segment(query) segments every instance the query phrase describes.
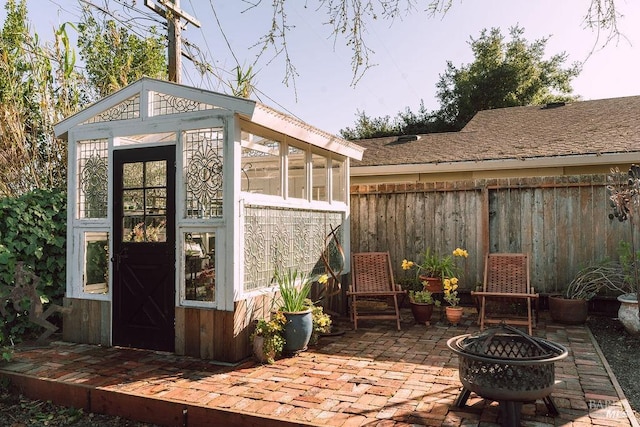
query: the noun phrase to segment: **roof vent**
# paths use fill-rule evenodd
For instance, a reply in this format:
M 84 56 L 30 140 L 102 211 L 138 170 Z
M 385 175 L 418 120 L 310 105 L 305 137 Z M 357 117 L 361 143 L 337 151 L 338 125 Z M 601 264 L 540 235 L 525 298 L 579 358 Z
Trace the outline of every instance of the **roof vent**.
M 397 143 L 401 143 L 413 141 L 418 140 L 418 136 L 416 135 L 402 135 L 398 137 L 396 141 Z
M 546 104 L 541 108 L 544 109 L 549 109 L 561 107 L 566 105 L 566 103 L 564 102 L 551 102 Z

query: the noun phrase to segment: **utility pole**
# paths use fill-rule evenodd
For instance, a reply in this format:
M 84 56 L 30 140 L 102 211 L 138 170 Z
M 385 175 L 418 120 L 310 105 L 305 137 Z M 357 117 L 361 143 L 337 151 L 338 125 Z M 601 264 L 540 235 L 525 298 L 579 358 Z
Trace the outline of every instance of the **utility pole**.
M 198 20 L 187 13 L 180 8 L 180 0 L 145 0 L 145 5 L 158 14 L 167 20 L 168 26 L 168 70 L 169 80 L 177 83 L 181 83 L 181 59 L 182 53 L 181 32 L 183 28 L 182 19 L 187 21 L 184 26 L 190 23 L 199 28 L 201 26 Z

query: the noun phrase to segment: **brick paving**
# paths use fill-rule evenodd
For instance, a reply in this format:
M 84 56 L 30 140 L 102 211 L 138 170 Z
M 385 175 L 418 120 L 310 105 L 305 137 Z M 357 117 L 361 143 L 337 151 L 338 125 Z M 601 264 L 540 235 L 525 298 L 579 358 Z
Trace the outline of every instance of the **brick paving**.
M 454 402 L 461 389 L 457 367 L 457 357 L 446 345 L 447 338 L 477 331 L 474 311 L 467 308 L 463 324 L 451 326 L 439 321 L 427 327 L 413 324 L 410 313 L 403 311 L 402 331 L 396 331 L 394 322 L 363 322 L 358 331 L 353 331 L 349 323 L 337 322 L 342 334 L 321 339 L 319 345 L 295 357 L 283 358 L 270 365 L 262 365 L 251 359 L 232 366 L 159 352 L 55 342 L 46 347 L 17 349 L 12 362 L 0 366 L 0 376 L 7 377 L 28 396 L 98 412 L 120 415 L 140 421 L 172 426 L 292 426 L 297 425 L 348 426 L 499 426 L 499 405 L 472 394 L 464 408 L 455 407 Z M 555 364 L 556 384 L 552 397 L 560 413 L 557 417 L 549 416 L 543 401 L 525 403 L 522 408 L 522 424 L 528 426 L 638 426 L 631 410 L 587 328 L 582 326 L 563 326 L 548 322 L 544 312 L 534 334 L 570 348 L 569 356 Z

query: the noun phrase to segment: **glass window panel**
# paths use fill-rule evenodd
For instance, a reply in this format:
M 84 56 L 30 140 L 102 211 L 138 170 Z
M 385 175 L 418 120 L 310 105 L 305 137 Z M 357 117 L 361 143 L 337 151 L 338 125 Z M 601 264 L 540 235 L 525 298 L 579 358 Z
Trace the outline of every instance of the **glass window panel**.
M 151 161 L 145 163 L 145 186 L 148 187 L 162 186 L 166 186 L 166 161 Z
M 313 153 L 312 156 L 312 200 L 324 201 L 328 201 L 327 182 L 327 158 L 321 155 Z
M 346 171 L 344 160 L 332 159 L 332 200 L 346 202 Z
M 288 191 L 288 197 L 295 198 L 306 198 L 305 190 L 306 184 L 306 174 L 305 170 L 306 158 L 306 152 L 298 148 L 290 146 L 288 152 L 288 167 L 287 171 Z
M 188 232 L 183 235 L 184 261 L 184 296 L 186 300 L 211 302 L 215 301 L 215 232 Z
M 167 197 L 165 188 L 152 189 L 146 190 L 146 201 L 145 199 L 146 212 L 148 215 L 161 214 L 166 214 L 166 205 Z
M 84 252 L 83 291 L 87 293 L 107 293 L 109 280 L 109 259 L 108 232 L 84 232 Z
M 123 166 L 123 188 L 141 188 L 143 185 L 143 169 L 144 163 L 140 162 L 135 163 L 125 163 Z
M 223 149 L 224 135 L 222 129 L 203 129 L 184 132 L 184 151 L 185 205 L 187 218 L 205 219 L 222 216 L 223 182 Z
M 77 216 L 79 218 L 107 218 L 108 184 L 108 143 L 106 139 L 94 140 L 78 141 L 78 148 L 77 152 L 78 160 Z
M 144 190 L 123 190 L 123 206 L 125 215 L 133 215 L 142 214 L 144 207 Z
M 123 242 L 144 242 L 144 216 L 137 216 L 123 216 Z
M 146 242 L 166 242 L 166 216 L 156 216 L 154 217 L 147 217 L 145 221 L 144 240 Z
M 267 140 L 251 134 L 247 140 L 243 140 L 242 159 L 242 175 L 241 190 L 248 192 L 280 196 L 282 195 L 281 184 L 281 172 L 280 143 L 276 141 Z

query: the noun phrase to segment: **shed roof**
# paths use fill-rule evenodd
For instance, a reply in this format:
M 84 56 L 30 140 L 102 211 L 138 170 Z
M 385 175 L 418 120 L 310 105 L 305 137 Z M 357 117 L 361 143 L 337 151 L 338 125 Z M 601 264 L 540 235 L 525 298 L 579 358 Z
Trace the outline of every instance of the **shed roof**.
M 253 100 L 236 97 L 161 80 L 144 77 L 137 81 L 89 106 L 55 125 L 54 131 L 57 137 L 67 140 L 69 130 L 75 127 L 98 125 L 104 127 L 105 122 L 127 120 L 143 122 L 149 118 L 169 114 L 186 114 L 208 110 L 220 112 L 222 110 L 229 114 L 235 114 L 248 121 L 318 147 L 329 150 L 354 159 L 361 159 L 364 149 L 353 142 L 345 140 L 286 114 Z M 154 93 L 171 100 L 169 107 L 158 108 L 153 105 L 153 97 L 148 93 Z M 173 108 L 178 104 L 187 108 Z
M 353 162 L 352 167 L 428 164 L 436 165 L 446 163 L 478 163 L 537 160 L 536 165 L 540 165 L 540 160 L 552 161 L 568 161 L 573 157 L 617 155 L 634 152 L 640 153 L 640 96 L 626 97 L 568 103 L 555 105 L 514 107 L 480 111 L 460 132 L 417 135 L 417 139 L 404 142 L 397 137 L 358 140 L 357 143 L 367 149 L 362 161 Z

